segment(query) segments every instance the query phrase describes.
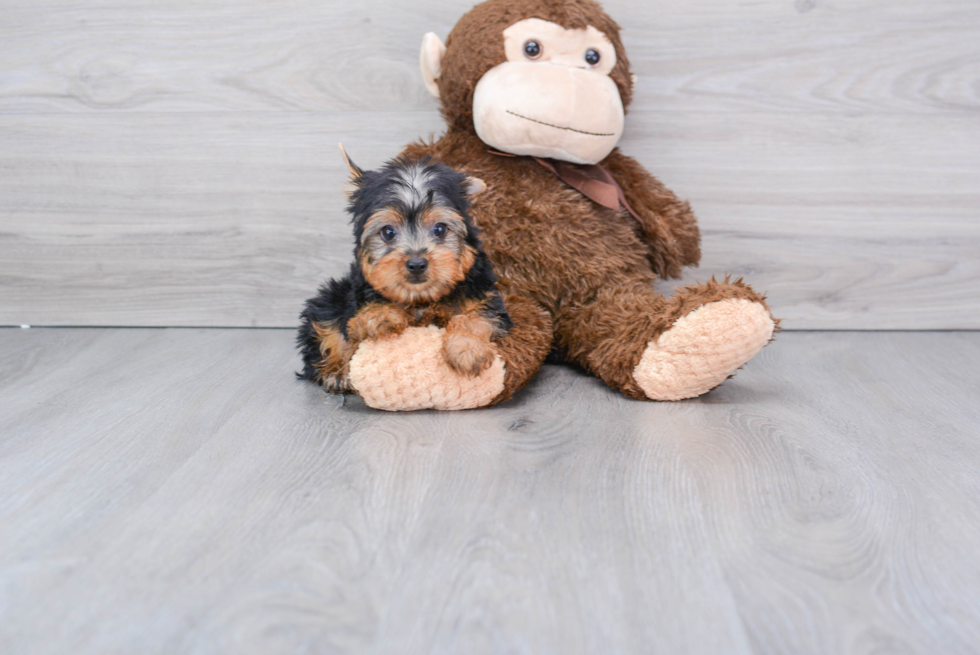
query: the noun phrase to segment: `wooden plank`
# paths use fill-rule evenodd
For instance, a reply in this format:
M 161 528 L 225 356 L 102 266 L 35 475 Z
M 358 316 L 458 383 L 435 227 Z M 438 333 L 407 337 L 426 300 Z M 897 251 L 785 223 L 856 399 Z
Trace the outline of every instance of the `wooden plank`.
M 189 3 L 178 0 L 136 0 L 94 3 L 77 0 L 24 0 L 2 3 L 0 15 L 0 111 L 30 113 L 56 111 L 213 111 L 304 110 L 401 111 L 434 108 L 421 82 L 416 59 L 422 34 L 431 30 L 445 37 L 472 0 L 407 3 L 376 1 L 343 4 L 304 0 Z M 804 0 L 780 3 L 721 0 L 666 0 L 654 3 L 609 0 L 606 8 L 625 28 L 624 36 L 639 82 L 635 108 L 682 111 L 895 112 L 974 114 L 980 106 L 979 75 L 980 6 L 972 0 L 854 0 L 844 3 Z
M 208 113 L 0 116 L 0 217 L 0 324 L 292 326 L 301 303 L 324 277 L 341 274 L 350 261 L 351 242 L 340 190 L 345 176 L 335 146 L 342 138 L 356 161 L 371 168 L 412 140 L 442 129 L 436 113 L 266 112 Z M 694 205 L 702 220 L 705 257 L 689 279 L 727 272 L 744 276 L 769 296 L 787 328 L 915 329 L 980 327 L 980 236 L 977 232 L 980 191 L 980 122 L 960 116 L 861 116 L 753 113 L 684 116 L 674 112 L 631 112 L 623 147 Z
M 38 330 L 0 330 L 0 617 L 0 650 L 6 653 L 175 652 L 500 652 L 839 653 L 898 652 L 968 654 L 980 640 L 980 445 L 977 441 L 980 333 L 784 333 L 733 379 L 702 399 L 675 403 L 630 402 L 573 369 L 550 366 L 516 399 L 494 410 L 385 414 L 326 395 L 290 375 L 297 366 L 290 330 Z
M 683 111 L 730 111 L 921 113 L 946 113 L 974 115 L 980 106 L 980 56 L 975 45 L 980 37 L 980 6 L 971 1 L 879 0 L 756 2 L 749 0 L 670 0 L 640 4 L 624 0 L 612 15 L 622 23 L 627 51 L 639 74 L 638 107 Z

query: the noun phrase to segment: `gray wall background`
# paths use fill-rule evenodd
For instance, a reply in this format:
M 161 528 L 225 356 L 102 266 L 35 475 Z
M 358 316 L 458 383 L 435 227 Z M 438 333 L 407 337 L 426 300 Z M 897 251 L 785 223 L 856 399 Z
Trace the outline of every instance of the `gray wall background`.
M 302 302 L 323 278 L 342 273 L 350 260 L 351 238 L 342 209 L 344 172 L 335 144 L 342 140 L 357 163 L 372 168 L 398 152 L 405 143 L 443 130 L 435 102 L 424 89 L 416 63 L 422 33 L 432 30 L 444 37 L 472 3 L 436 0 L 341 2 L 303 0 L 214 2 L 175 0 L 7 0 L 0 5 L 0 325 L 293 326 Z M 639 80 L 622 147 L 694 205 L 704 234 L 702 266 L 686 276 L 691 280 L 730 271 L 768 292 L 775 312 L 789 329 L 901 329 L 980 328 L 980 7 L 978 0 L 658 0 L 650 2 L 606 1 L 607 11 L 619 21 Z

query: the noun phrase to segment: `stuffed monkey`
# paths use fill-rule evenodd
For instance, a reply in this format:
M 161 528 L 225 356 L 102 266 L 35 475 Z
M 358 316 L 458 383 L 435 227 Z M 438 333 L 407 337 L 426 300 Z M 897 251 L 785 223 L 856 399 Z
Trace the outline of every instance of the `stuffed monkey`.
M 448 130 L 439 141 L 409 145 L 403 153 L 414 158 L 427 156 L 485 181 L 487 189 L 471 207 L 514 326 L 496 346 L 500 364 L 471 379 L 456 375 L 438 355 L 440 338 L 434 329 L 411 328 L 396 338 L 362 343 L 351 362 L 351 383 L 370 406 L 391 410 L 428 408 L 451 409 L 485 406 L 506 400 L 533 377 L 549 353 L 576 364 L 632 399 L 673 400 L 696 397 L 721 384 L 771 340 L 776 326 L 763 297 L 741 281 L 714 281 L 684 288 L 668 299 L 654 290 L 655 280 L 679 277 L 682 267 L 699 264 L 699 231 L 690 208 L 634 160 L 617 149 L 634 83 L 616 23 L 592 0 L 488 0 L 461 17 L 444 44 L 431 32 L 423 38 L 421 64 L 426 87 L 439 99 Z

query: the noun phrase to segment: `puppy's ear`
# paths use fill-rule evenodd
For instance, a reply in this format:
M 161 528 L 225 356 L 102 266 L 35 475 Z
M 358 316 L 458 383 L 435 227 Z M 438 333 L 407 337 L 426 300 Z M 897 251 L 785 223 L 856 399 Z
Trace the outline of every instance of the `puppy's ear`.
M 338 143 L 339 148 L 343 158 L 351 177 L 351 181 L 356 182 L 359 178 L 363 176 L 363 171 L 353 163 L 346 152 L 342 143 Z
M 463 182 L 466 196 L 471 199 L 475 196 L 481 193 L 487 189 L 486 184 L 479 178 L 467 176 Z
M 338 144 L 341 153 L 350 175 L 349 181 L 344 190 L 346 195 L 350 196 L 356 189 L 364 175 L 363 170 L 354 164 L 347 154 L 342 143 Z

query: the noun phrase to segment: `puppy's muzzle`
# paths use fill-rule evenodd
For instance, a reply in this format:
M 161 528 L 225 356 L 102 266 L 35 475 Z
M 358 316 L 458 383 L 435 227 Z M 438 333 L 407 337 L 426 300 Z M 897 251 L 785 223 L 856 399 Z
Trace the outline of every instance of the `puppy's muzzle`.
M 408 260 L 405 265 L 409 275 L 408 274 L 409 281 L 418 283 L 425 281 L 425 272 L 428 267 L 428 262 L 425 258 L 417 257 Z

